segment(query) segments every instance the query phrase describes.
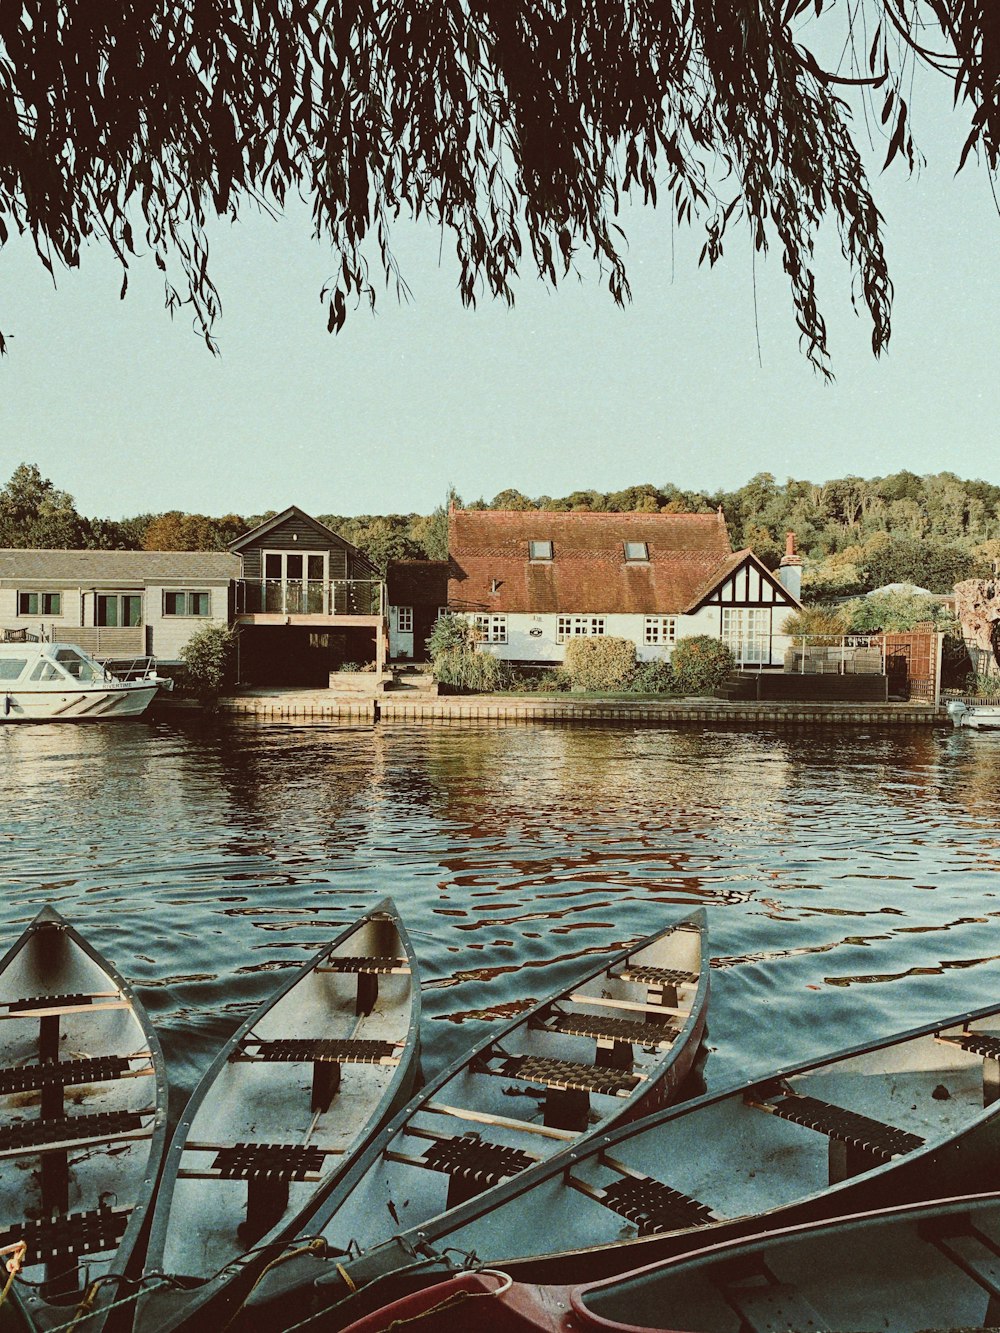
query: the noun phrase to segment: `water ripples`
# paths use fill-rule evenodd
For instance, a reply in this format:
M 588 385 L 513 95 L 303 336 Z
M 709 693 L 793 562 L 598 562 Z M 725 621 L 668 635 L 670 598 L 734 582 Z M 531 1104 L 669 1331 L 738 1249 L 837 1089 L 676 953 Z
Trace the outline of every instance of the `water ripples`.
M 9 942 L 46 900 L 60 908 L 133 980 L 163 1034 L 178 1100 L 189 1090 L 216 1045 L 273 986 L 273 974 L 295 966 L 375 899 L 389 892 L 400 904 L 422 963 L 427 1068 L 432 1071 L 480 1038 L 484 1023 L 499 1022 L 572 977 L 597 955 L 647 934 L 696 904 L 708 908 L 713 964 L 708 1084 L 995 1000 L 1000 969 L 999 832 L 1000 737 L 936 733 L 785 733 L 557 727 L 372 729 L 248 724 L 186 725 L 123 723 L 109 726 L 5 728 L 0 734 L 0 927 Z

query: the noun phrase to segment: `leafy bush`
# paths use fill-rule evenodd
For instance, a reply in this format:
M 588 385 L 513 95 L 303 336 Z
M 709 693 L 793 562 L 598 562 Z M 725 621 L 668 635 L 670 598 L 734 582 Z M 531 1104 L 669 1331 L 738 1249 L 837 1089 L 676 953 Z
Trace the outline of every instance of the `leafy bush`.
M 951 616 L 937 599 L 918 593 L 892 592 L 875 594 L 847 603 L 844 609 L 850 632 L 874 632 L 880 630 L 891 632 L 905 632 L 920 624 L 930 621 L 936 623 L 950 622 Z
M 610 636 L 572 638 L 566 648 L 564 667 L 574 686 L 589 691 L 622 691 L 628 689 L 636 668 L 635 647 L 631 641 Z
M 676 693 L 676 681 L 672 662 L 659 659 L 638 664 L 627 688 L 632 693 L 645 694 Z
M 732 652 L 726 644 L 708 635 L 699 635 L 679 638 L 674 648 L 671 661 L 677 692 L 685 694 L 700 694 L 716 689 L 733 672 L 735 661 Z
M 204 703 L 216 700 L 224 685 L 232 682 L 235 657 L 235 633 L 224 626 L 208 625 L 195 632 L 182 648 L 180 654 L 186 665 L 186 684 Z
M 448 613 L 438 617 L 425 644 L 433 662 L 442 654 L 453 650 L 472 649 L 476 640 L 474 628 L 468 619 L 463 616 Z
M 439 683 L 462 692 L 485 693 L 511 688 L 514 680 L 514 672 L 509 664 L 489 653 L 477 652 L 473 647 L 446 649 L 434 658 L 434 676 Z
M 847 619 L 839 609 L 821 604 L 804 607 L 801 611 L 790 614 L 781 625 L 782 633 L 793 636 L 810 635 L 831 636 L 838 639 L 846 633 L 848 628 Z

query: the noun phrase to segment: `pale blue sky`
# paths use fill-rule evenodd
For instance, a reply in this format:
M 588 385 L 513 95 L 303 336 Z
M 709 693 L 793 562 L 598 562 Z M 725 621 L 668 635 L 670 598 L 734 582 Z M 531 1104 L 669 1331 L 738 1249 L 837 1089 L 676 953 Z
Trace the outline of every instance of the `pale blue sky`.
M 811 478 L 947 470 L 1000 482 L 995 436 L 1000 413 L 999 221 L 984 172 L 953 173 L 962 126 L 922 137 L 932 163 L 919 180 L 895 170 L 876 181 L 896 294 L 892 348 L 880 363 L 871 357 L 869 325 L 850 311 L 848 277 L 831 230 L 820 253 L 820 293 L 828 317 L 837 383 L 826 385 L 797 351 L 795 326 L 778 253 L 756 266 L 762 366 L 758 366 L 749 240 L 734 231 L 719 269 L 697 269 L 700 232 L 678 232 L 673 277 L 669 213 L 637 210 L 625 219 L 634 304 L 619 311 L 585 259 L 582 279 L 551 293 L 529 275 L 522 278 L 514 311 L 487 301 L 474 313 L 461 309 L 448 250 L 439 269 L 437 233 L 400 224 L 397 248 L 415 299 L 403 307 L 386 291 L 375 316 L 354 312 L 339 338 L 327 334 L 319 292 L 334 263 L 328 249 L 310 239 L 308 217 L 272 222 L 256 218 L 215 229 L 212 260 L 225 311 L 217 330 L 222 356 L 212 359 L 183 318 L 170 322 L 153 262 L 135 264 L 124 303 L 115 264 L 98 246 L 87 252 L 81 272 L 60 274 L 57 291 L 23 243 L 0 251 L 0 324 L 11 337 L 10 354 L 0 365 L 0 483 L 23 461 L 34 462 L 89 515 L 114 517 L 159 510 L 254 513 L 295 503 L 313 513 L 431 511 L 452 484 L 467 501 L 513 485 L 531 496 L 649 482 L 697 488 L 736 487 L 757 471 Z

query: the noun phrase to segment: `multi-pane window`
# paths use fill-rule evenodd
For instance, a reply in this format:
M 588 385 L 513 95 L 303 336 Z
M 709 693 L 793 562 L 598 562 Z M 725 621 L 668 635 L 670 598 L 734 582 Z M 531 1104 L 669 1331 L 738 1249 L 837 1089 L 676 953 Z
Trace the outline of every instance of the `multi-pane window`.
M 38 615 L 61 616 L 61 592 L 48 592 L 26 591 L 17 593 L 18 616 L 34 616 Z
M 98 594 L 96 600 L 96 612 L 95 623 L 101 627 L 134 627 L 142 625 L 142 597 L 140 593 Z
M 413 610 L 412 606 L 399 606 L 397 609 L 397 630 L 401 633 L 411 633 L 413 630 Z
M 529 542 L 529 559 L 533 561 L 551 561 L 553 557 L 553 544 L 551 540 L 538 540 Z
M 584 636 L 601 636 L 605 634 L 605 616 L 559 616 L 557 627 L 557 642 L 565 642 L 570 638 Z
M 644 542 L 624 542 L 625 558 L 627 562 L 643 562 L 648 561 L 648 545 Z
M 206 591 L 194 591 L 164 590 L 163 616 L 198 617 L 206 617 L 210 615 L 210 594 Z
M 503 614 L 477 614 L 475 618 L 475 627 L 479 641 L 486 643 L 507 643 L 507 616 Z
M 731 648 L 738 663 L 743 664 L 761 664 L 770 661 L 770 611 L 766 609 L 761 610 L 741 608 L 722 608 L 722 639 Z
M 644 643 L 648 645 L 658 645 L 673 646 L 676 641 L 676 617 L 670 616 L 647 616 L 644 620 Z

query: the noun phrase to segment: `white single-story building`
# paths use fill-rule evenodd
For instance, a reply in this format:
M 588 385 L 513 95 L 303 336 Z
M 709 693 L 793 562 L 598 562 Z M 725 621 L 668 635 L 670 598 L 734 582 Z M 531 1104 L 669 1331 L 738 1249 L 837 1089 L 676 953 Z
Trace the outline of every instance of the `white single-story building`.
M 452 510 L 449 519 L 449 557 L 448 610 L 475 618 L 482 649 L 510 661 L 545 664 L 563 661 L 567 641 L 578 636 L 607 635 L 632 641 L 639 661 L 669 658 L 678 638 L 706 634 L 728 643 L 741 666 L 780 667 L 790 641 L 781 629 L 787 616 L 800 608 L 796 587 L 800 561 L 789 549 L 781 572 L 784 578 L 771 573 L 750 549 L 733 552 L 722 513 L 694 514 Z
M 0 636 L 24 633 L 52 640 L 64 639 L 103 659 L 153 655 L 162 663 L 179 662 L 181 648 L 195 631 L 206 625 L 228 625 L 231 619 L 233 582 L 240 572 L 239 558 L 224 552 L 153 552 L 0 548 Z

